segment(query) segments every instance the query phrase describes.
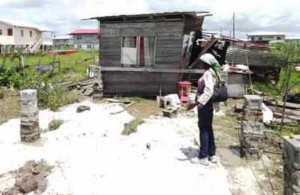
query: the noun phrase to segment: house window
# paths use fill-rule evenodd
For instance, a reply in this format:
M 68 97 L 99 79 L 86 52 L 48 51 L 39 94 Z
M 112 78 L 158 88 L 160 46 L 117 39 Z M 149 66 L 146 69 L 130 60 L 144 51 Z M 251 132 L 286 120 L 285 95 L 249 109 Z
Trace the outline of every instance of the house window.
M 124 37 L 122 38 L 121 59 L 121 64 L 126 67 L 135 66 L 133 67 L 151 66 L 154 64 L 155 52 L 155 44 L 156 40 L 154 36 L 149 36 L 147 37 L 142 36 L 138 37 Z
M 89 44 L 88 46 L 87 44 L 87 48 L 90 49 L 93 47 Z
M 13 36 L 13 29 L 12 28 L 8 28 L 7 31 L 7 35 L 9 36 Z
M 24 30 L 21 30 L 20 32 L 20 36 L 23 37 L 24 35 Z
M 258 40 L 261 41 L 264 39 L 262 37 L 258 37 Z
M 279 35 L 277 38 L 277 40 L 281 40 L 282 39 Z
M 33 34 L 31 30 L 29 33 L 30 33 L 30 37 L 32 37 Z
M 77 35 L 77 37 L 76 37 L 78 40 L 82 39 L 81 35 Z
M 2 35 L 2 29 L 0 29 L 0 35 Z
M 78 49 L 81 49 L 82 48 L 80 44 L 78 45 Z

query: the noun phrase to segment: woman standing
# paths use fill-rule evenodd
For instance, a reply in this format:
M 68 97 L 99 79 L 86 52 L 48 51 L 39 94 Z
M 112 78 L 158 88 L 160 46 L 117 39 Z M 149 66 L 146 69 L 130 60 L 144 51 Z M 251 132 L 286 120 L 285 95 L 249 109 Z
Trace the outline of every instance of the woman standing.
M 198 80 L 198 84 L 197 99 L 196 104 L 198 108 L 198 125 L 200 132 L 200 149 L 198 157 L 195 161 L 198 163 L 205 165 L 209 165 L 209 160 L 213 163 L 217 163 L 217 160 L 215 156 L 216 150 L 213 129 L 212 127 L 213 117 L 214 104 L 211 99 L 214 91 L 214 87 L 216 83 L 218 71 L 220 70 L 220 66 L 215 58 L 212 54 L 206 53 L 200 57 L 201 62 L 202 61 L 205 71 L 202 77 Z M 218 109 L 218 105 L 214 105 L 217 107 Z

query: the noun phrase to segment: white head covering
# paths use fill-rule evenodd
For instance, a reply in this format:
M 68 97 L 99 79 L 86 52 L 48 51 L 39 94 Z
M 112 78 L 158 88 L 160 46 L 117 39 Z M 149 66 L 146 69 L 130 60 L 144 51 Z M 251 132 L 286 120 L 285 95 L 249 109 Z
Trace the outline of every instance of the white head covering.
M 207 54 L 203 54 L 200 58 L 200 60 L 206 63 L 211 66 L 216 63 L 218 63 L 218 62 L 215 57 L 211 54 L 209 53 L 205 53 Z

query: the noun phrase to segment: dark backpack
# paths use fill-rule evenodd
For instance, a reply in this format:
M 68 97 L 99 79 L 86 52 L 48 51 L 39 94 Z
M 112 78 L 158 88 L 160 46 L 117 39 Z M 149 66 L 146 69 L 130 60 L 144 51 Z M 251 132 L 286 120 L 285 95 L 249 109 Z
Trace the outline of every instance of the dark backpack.
M 221 80 L 219 75 L 215 69 L 216 68 L 212 68 L 217 76 L 217 80 L 215 85 L 214 87 L 214 91 L 212 96 L 211 99 L 212 102 L 223 102 L 227 101 L 228 97 L 227 87 L 225 82 Z

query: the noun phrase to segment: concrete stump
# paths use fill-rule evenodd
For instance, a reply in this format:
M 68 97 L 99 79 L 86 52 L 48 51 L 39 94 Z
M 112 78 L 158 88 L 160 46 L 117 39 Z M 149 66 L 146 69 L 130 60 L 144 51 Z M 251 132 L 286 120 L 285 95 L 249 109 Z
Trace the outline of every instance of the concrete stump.
M 263 152 L 263 144 L 264 132 L 262 124 L 258 123 L 259 124 L 252 122 L 246 121 L 242 121 L 241 126 L 241 141 L 240 139 L 241 145 L 241 155 L 246 157 L 249 158 L 256 159 L 260 159 L 261 156 Z
M 21 101 L 21 114 L 20 112 L 21 118 L 21 128 L 20 133 L 21 141 L 26 142 L 33 142 L 38 139 L 40 138 L 39 120 L 38 115 L 39 113 L 37 105 L 37 91 L 34 89 L 26 89 L 28 90 L 24 90 L 20 91 Z
M 300 135 L 297 135 L 292 138 L 287 136 L 283 138 L 284 149 L 283 153 L 284 163 L 284 195 L 300 195 Z

